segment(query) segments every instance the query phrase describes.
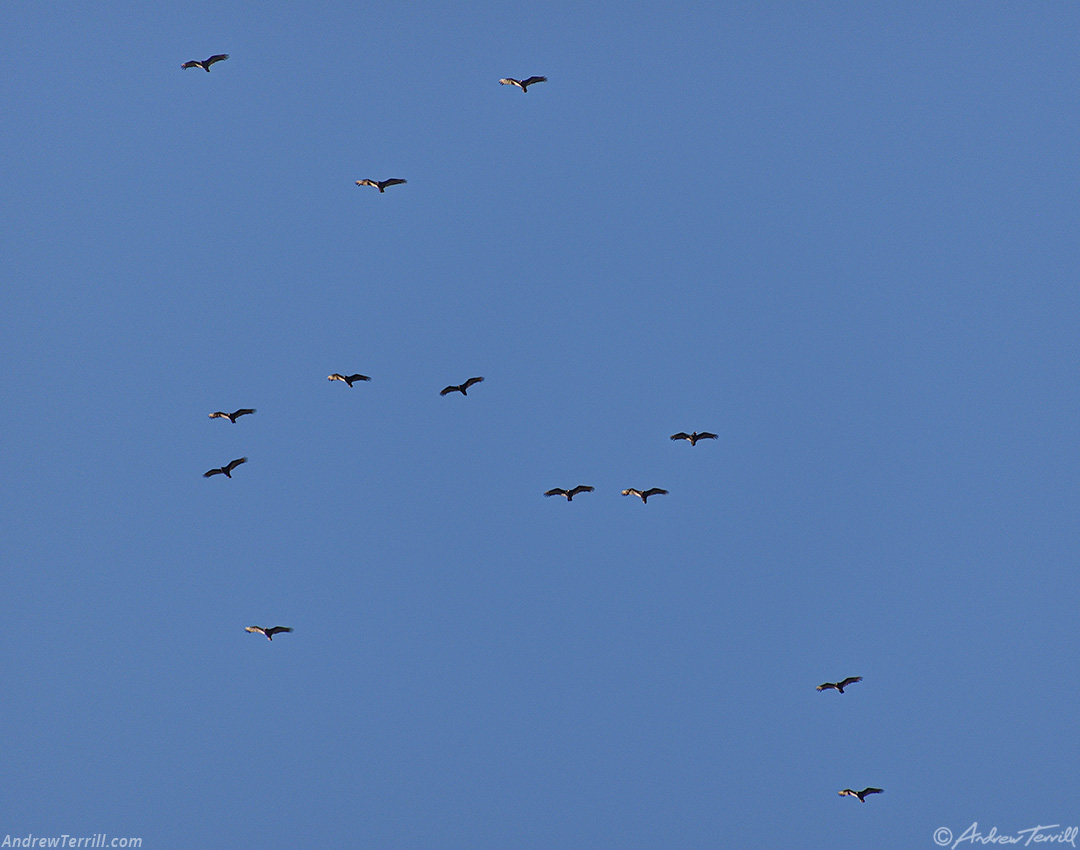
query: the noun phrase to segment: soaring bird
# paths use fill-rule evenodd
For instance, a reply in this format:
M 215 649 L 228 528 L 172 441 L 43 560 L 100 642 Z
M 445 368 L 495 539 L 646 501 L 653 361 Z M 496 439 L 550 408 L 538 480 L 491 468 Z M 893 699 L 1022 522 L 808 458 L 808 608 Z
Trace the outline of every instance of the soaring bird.
M 547 77 L 543 76 L 532 76 L 527 79 L 521 80 L 510 78 L 500 79 L 500 84 L 517 86 L 521 88 L 523 92 L 527 92 L 528 86 L 538 83 L 547 81 Z
M 848 677 L 839 682 L 835 683 L 826 682 L 818 686 L 816 690 L 820 692 L 829 689 L 837 689 L 842 695 L 844 692 L 844 688 L 854 683 L 861 681 L 863 677 Z
M 568 501 L 572 501 L 573 497 L 578 494 L 584 492 L 593 492 L 595 487 L 583 485 L 579 485 L 571 490 L 567 490 L 560 488 L 554 488 L 545 492 L 543 496 L 553 496 L 558 495 L 565 496 Z
M 370 377 L 364 375 L 358 374 L 347 376 L 338 373 L 334 373 L 328 376 L 328 381 L 341 381 L 346 383 L 351 388 L 354 381 L 371 381 Z
M 867 787 L 860 791 L 855 791 L 851 789 L 844 789 L 838 792 L 838 796 L 850 796 L 858 798 L 860 802 L 865 802 L 866 795 L 883 793 L 883 789 L 871 787 Z
M 622 496 L 633 495 L 640 497 L 645 505 L 650 496 L 659 495 L 665 495 L 669 492 L 660 488 L 652 488 L 643 492 L 634 488 L 630 488 L 622 491 Z
M 257 411 L 254 409 L 238 409 L 237 411 L 230 413 L 219 411 L 209 414 L 209 418 L 227 418 L 231 422 L 235 424 L 237 418 L 243 415 L 252 414 Z
M 182 69 L 186 69 L 195 67 L 200 68 L 209 73 L 211 65 L 217 62 L 225 60 L 229 58 L 229 54 L 219 54 L 210 56 L 207 60 L 201 61 L 192 60 L 181 65 Z
M 243 457 L 238 459 L 233 460 L 224 467 L 211 469 L 202 475 L 207 478 L 217 474 L 224 474 L 228 479 L 232 477 L 231 472 L 238 466 L 248 461 L 247 457 Z
M 440 391 L 440 395 L 444 396 L 451 392 L 458 391 L 467 396 L 467 389 L 477 383 L 484 381 L 484 377 L 470 377 L 467 381 L 460 385 L 453 385 L 445 387 L 444 389 Z
M 408 181 L 404 179 L 393 178 L 382 181 L 378 181 L 367 179 L 355 181 L 357 186 L 370 186 L 378 188 L 380 193 L 384 193 L 386 187 L 394 185 L 404 184 Z
M 249 633 L 257 633 L 265 635 L 268 640 L 272 641 L 273 635 L 280 633 L 286 633 L 294 631 L 291 627 L 276 626 L 268 628 L 253 626 L 245 627 L 245 631 Z
M 710 432 L 695 432 L 688 434 L 682 431 L 670 436 L 670 440 L 688 440 L 693 447 L 698 440 L 707 439 L 717 439 L 718 435 Z

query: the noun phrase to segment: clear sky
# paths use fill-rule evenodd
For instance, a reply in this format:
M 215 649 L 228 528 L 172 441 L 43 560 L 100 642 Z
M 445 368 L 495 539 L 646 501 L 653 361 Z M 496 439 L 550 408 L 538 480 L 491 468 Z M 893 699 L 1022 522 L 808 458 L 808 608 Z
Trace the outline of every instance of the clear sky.
M 2 685 L 0 834 L 142 836 L 145 848 L 934 848 L 934 831 L 1077 824 L 1078 506 L 1080 4 L 1063 2 L 715 3 L 118 2 L 0 4 L 0 175 Z M 667 438 L 684 429 L 719 433 L 696 447 Z M 580 483 L 597 488 L 568 502 L 541 494 Z M 476 374 L 487 378 L 464 397 L 438 391 Z M 814 686 L 856 674 L 865 678 L 842 695 Z M 525 94 L 498 78 L 548 75 Z M 231 480 L 202 472 L 247 455 Z M 293 626 L 270 643 L 244 626 Z M 229 52 L 208 74 L 181 63 Z M 373 377 L 352 387 L 325 379 L 332 371 Z M 645 506 L 621 489 L 667 488 Z M 354 180 L 407 178 L 382 194 Z M 862 805 L 837 790 L 884 787 Z M 234 425 L 207 413 L 257 408 Z

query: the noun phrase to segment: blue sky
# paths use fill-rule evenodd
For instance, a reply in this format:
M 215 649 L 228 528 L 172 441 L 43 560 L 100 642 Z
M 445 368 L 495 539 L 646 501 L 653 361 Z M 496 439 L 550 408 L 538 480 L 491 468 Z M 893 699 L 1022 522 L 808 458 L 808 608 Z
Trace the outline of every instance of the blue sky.
M 1075 705 L 1077 568 L 1078 159 L 1078 4 L 463 4 L 15 3 L 0 5 L 0 44 L 8 61 L 0 93 L 2 294 L 3 600 L 0 834 L 143 836 L 145 848 L 350 846 L 415 848 L 934 847 L 933 830 L 1077 824 Z M 272 643 L 242 631 L 249 624 L 293 626 Z M 667 438 L 680 429 L 718 432 L 696 448 Z M 232 57 L 208 73 L 179 66 L 221 51 Z M 465 397 L 437 392 L 474 374 L 487 377 Z M 644 505 L 619 490 L 656 486 L 671 492 Z M 852 674 L 865 678 L 842 695 L 814 687 Z M 498 78 L 548 75 L 525 95 Z M 201 472 L 247 455 L 231 481 Z M 355 179 L 407 178 L 381 196 Z M 325 379 L 332 371 L 372 376 L 352 389 Z M 595 485 L 569 504 L 544 490 Z M 837 790 L 884 787 L 863 806 Z M 234 426 L 207 413 L 257 407 Z

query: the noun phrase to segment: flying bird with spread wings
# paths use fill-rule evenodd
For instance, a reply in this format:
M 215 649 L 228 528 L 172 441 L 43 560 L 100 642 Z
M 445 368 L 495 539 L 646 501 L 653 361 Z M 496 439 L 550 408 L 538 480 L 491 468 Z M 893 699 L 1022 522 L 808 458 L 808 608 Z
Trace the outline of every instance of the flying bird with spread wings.
M 528 86 L 547 81 L 547 77 L 543 76 L 533 76 L 523 80 L 519 80 L 511 78 L 500 79 L 500 84 L 516 86 L 522 89 L 523 92 L 527 92 Z
M 695 432 L 689 433 L 681 432 L 671 435 L 670 439 L 674 441 L 677 440 L 688 440 L 693 447 L 698 440 L 707 439 L 717 439 L 719 435 L 709 432 Z
M 228 479 L 232 477 L 231 472 L 238 466 L 247 462 L 248 457 L 243 457 L 238 459 L 233 460 L 224 467 L 211 469 L 204 473 L 203 477 L 208 478 L 217 474 L 224 474 Z
M 844 789 L 838 792 L 838 796 L 849 796 L 856 797 L 861 802 L 865 802 L 865 796 L 872 794 L 878 794 L 883 793 L 883 789 L 871 787 L 867 787 L 860 791 L 855 791 L 851 789 Z
M 209 414 L 209 418 L 224 418 L 235 424 L 237 418 L 241 416 L 255 413 L 256 409 L 238 409 L 237 411 L 230 413 L 219 411 Z
M 408 182 L 404 179 L 393 178 L 382 181 L 377 181 L 369 179 L 359 180 L 355 181 L 356 185 L 361 186 L 369 186 L 377 188 L 380 193 L 384 193 L 386 188 L 390 186 L 404 184 Z
M 639 496 L 645 505 L 650 496 L 659 495 L 664 495 L 668 494 L 668 491 L 660 488 L 654 488 L 644 491 L 632 488 L 621 491 L 623 496 L 632 495 Z
M 334 373 L 328 376 L 328 381 L 338 381 L 345 382 L 351 388 L 355 381 L 370 381 L 371 378 L 365 375 L 357 374 L 346 376 L 338 373 Z
M 245 627 L 245 631 L 249 633 L 257 633 L 265 635 L 268 640 L 272 641 L 273 635 L 281 633 L 288 633 L 294 630 L 290 627 L 276 626 L 268 628 L 253 626 Z
M 844 693 L 844 688 L 854 683 L 862 681 L 862 676 L 856 677 L 848 677 L 839 682 L 835 683 L 827 682 L 817 686 L 816 690 L 820 692 L 829 689 L 835 689 L 842 694 Z
M 547 497 L 558 495 L 566 497 L 567 501 L 572 501 L 574 496 L 584 492 L 593 492 L 595 487 L 583 485 L 579 485 L 571 490 L 567 490 L 560 488 L 554 488 L 545 492 L 543 495 Z
M 209 73 L 211 65 L 217 62 L 225 60 L 229 58 L 229 54 L 219 54 L 208 57 L 208 59 L 202 61 L 192 60 L 181 65 L 182 69 L 195 68 L 201 68 Z
M 444 389 L 440 391 L 440 395 L 443 396 L 456 391 L 467 396 L 467 392 L 468 388 L 476 384 L 485 380 L 484 377 L 472 377 L 460 385 L 453 385 L 445 387 Z

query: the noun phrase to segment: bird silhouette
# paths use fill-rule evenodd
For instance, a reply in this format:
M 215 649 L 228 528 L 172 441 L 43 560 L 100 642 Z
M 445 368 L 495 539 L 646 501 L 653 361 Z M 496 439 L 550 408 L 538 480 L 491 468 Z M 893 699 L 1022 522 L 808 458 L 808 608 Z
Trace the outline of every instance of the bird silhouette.
M 475 384 L 484 381 L 484 377 L 472 377 L 460 385 L 453 385 L 445 387 L 444 389 L 440 391 L 440 395 L 444 396 L 449 393 L 457 391 L 462 393 L 462 395 L 467 395 L 467 389 Z
M 646 505 L 649 497 L 655 495 L 665 495 L 669 492 L 660 488 L 653 488 L 643 491 L 633 488 L 622 490 L 622 496 L 633 495 L 640 497 Z
M 522 89 L 523 92 L 527 92 L 528 86 L 547 81 L 547 77 L 543 76 L 533 76 L 523 80 L 519 80 L 511 78 L 500 79 L 500 84 L 516 86 Z
M 359 180 L 355 181 L 357 186 L 369 186 L 377 188 L 380 193 L 384 193 L 387 186 L 398 185 L 408 183 L 405 179 L 392 178 L 382 181 L 377 181 L 369 179 Z
M 236 412 L 230 413 L 219 411 L 209 414 L 209 418 L 225 418 L 234 424 L 235 424 L 237 418 L 241 416 L 255 413 L 256 409 L 238 409 Z
M 338 373 L 334 373 L 328 376 L 328 381 L 338 381 L 345 382 L 351 388 L 354 381 L 371 381 L 370 377 L 364 375 L 358 374 L 347 376 Z
M 276 626 L 268 628 L 253 626 L 245 627 L 245 631 L 249 633 L 258 633 L 266 636 L 268 640 L 272 641 L 273 635 L 281 633 L 286 633 L 294 631 L 291 627 Z
M 690 442 L 693 447 L 698 440 L 707 439 L 717 439 L 718 435 L 710 432 L 695 432 L 688 434 L 682 431 L 670 436 L 670 440 L 686 440 Z
M 231 472 L 238 466 L 248 461 L 247 457 L 243 457 L 238 459 L 233 460 L 224 467 L 211 469 L 202 475 L 207 478 L 217 474 L 224 474 L 228 479 L 232 477 Z
M 861 802 L 865 802 L 866 795 L 883 793 L 883 789 L 871 787 L 867 787 L 860 791 L 855 791 L 851 789 L 844 789 L 838 792 L 838 796 L 849 796 L 856 797 Z
M 573 497 L 578 494 L 584 492 L 593 492 L 595 487 L 583 485 L 579 485 L 571 490 L 567 490 L 560 488 L 554 488 L 545 492 L 544 495 L 545 497 L 558 495 L 565 496 L 568 501 L 572 501 Z
M 217 62 L 225 60 L 229 58 L 229 54 L 218 54 L 209 57 L 208 59 L 202 61 L 192 60 L 181 65 L 182 69 L 195 68 L 193 67 L 201 68 L 209 73 L 211 65 Z
M 842 694 L 844 693 L 844 688 L 854 683 L 862 681 L 862 676 L 858 677 L 848 677 L 839 682 L 835 683 L 827 682 L 817 686 L 816 690 L 820 692 L 829 689 L 835 689 Z

